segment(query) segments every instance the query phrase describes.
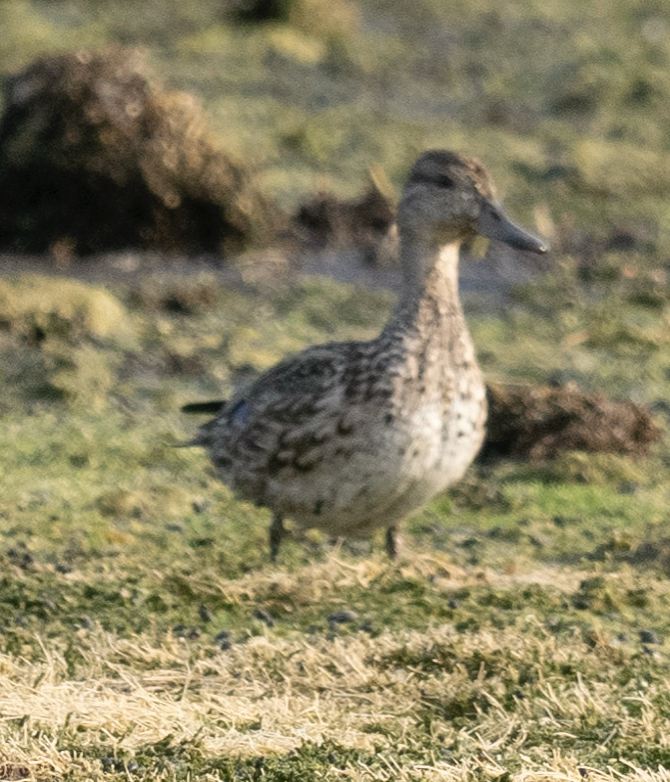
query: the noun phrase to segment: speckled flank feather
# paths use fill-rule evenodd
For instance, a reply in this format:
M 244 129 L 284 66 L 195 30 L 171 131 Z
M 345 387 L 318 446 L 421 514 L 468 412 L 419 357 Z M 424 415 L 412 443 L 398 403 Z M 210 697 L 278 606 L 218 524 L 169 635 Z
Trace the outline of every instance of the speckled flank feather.
M 345 342 L 315 346 L 276 365 L 224 406 L 220 414 L 201 428 L 196 443 L 208 449 L 220 478 L 242 497 L 273 510 L 275 516 L 270 538 L 274 554 L 281 538 L 281 518 L 288 515 L 303 527 L 318 527 L 336 535 L 365 536 L 378 526 L 388 527 L 387 548 L 395 554 L 394 524 L 461 478 L 483 441 L 486 412 L 485 390 L 459 300 L 457 285 L 459 243 L 475 232 L 479 212 L 494 199 L 493 185 L 481 164 L 450 152 L 434 151 L 421 156 L 411 171 L 400 203 L 398 221 L 407 288 L 397 310 L 379 337 L 369 342 Z

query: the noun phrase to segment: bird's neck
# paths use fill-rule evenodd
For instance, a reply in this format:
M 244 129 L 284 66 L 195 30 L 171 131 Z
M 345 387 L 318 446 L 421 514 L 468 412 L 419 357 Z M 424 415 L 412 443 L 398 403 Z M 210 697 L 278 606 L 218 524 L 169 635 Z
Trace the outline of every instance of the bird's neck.
M 421 367 L 430 369 L 429 375 L 436 382 L 451 372 L 453 366 L 459 364 L 475 365 L 474 348 L 467 328 L 458 293 L 458 265 L 460 241 L 432 249 L 409 245 L 402 250 L 405 273 L 405 287 L 397 308 L 378 340 L 379 349 L 384 353 L 395 355 L 400 362 L 409 366 L 419 380 L 424 376 Z
M 416 244 L 408 244 L 401 249 L 404 275 L 404 284 L 403 291 L 394 320 L 407 331 L 415 331 L 425 336 L 435 332 L 444 332 L 449 330 L 449 322 L 464 321 L 458 291 L 458 271 L 461 241 L 457 241 L 438 247 L 427 247 Z
M 443 245 L 433 246 L 412 242 L 401 242 L 401 262 L 404 280 L 404 298 L 416 298 L 432 290 L 439 295 L 445 295 L 448 288 L 457 293 L 458 279 L 458 272 L 461 241 L 456 241 Z
M 425 249 L 409 246 L 404 252 L 406 276 L 405 288 L 396 311 L 377 341 L 381 353 L 392 356 L 404 369 L 397 374 L 405 383 L 408 379 L 416 381 L 418 390 L 441 389 L 444 383 L 453 382 L 453 373 L 457 371 L 471 375 L 475 382 L 481 382 L 477 367 L 474 347 L 465 320 L 458 293 L 458 265 L 460 241 L 440 247 L 431 252 Z M 414 269 L 426 271 L 423 276 L 414 273 Z

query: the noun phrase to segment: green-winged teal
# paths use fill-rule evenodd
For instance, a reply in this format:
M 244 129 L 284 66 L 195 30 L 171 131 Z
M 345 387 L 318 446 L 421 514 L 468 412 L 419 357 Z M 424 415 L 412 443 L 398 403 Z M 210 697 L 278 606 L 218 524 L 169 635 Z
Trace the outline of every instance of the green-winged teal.
M 461 478 L 483 442 L 486 414 L 485 388 L 457 292 L 460 244 L 479 233 L 519 249 L 544 254 L 547 245 L 510 221 L 497 201 L 490 176 L 478 161 L 444 150 L 422 153 L 411 169 L 400 199 L 397 220 L 405 284 L 399 305 L 380 335 L 372 341 L 333 343 L 314 346 L 277 364 L 229 401 L 186 405 L 187 412 L 218 412 L 217 417 L 202 426 L 192 444 L 207 448 L 221 480 L 241 496 L 273 511 L 270 533 L 270 555 L 275 559 L 284 530 L 283 517 L 290 517 L 303 528 L 317 527 L 337 536 L 365 536 L 378 527 L 386 527 L 387 552 L 397 555 L 396 524 Z

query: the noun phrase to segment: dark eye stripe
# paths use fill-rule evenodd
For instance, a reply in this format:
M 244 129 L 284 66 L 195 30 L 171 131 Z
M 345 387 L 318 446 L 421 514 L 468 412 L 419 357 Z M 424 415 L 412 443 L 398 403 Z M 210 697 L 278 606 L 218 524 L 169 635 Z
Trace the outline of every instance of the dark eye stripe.
M 449 188 L 454 186 L 454 182 L 448 175 L 444 174 L 437 174 L 429 180 L 441 187 Z
M 450 188 L 454 186 L 454 180 L 446 174 L 435 173 L 430 175 L 421 174 L 417 176 L 413 176 L 410 181 L 410 183 L 420 184 L 430 184 L 445 188 Z

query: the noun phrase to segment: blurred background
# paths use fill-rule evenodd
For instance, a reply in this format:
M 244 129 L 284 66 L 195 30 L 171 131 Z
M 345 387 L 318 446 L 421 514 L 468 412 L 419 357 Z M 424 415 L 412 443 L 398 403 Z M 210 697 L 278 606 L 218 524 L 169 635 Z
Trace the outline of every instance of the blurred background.
M 666 155 L 670 134 L 663 110 L 669 99 L 670 12 L 664 3 L 648 0 L 633 4 L 570 0 L 560 3 L 418 0 L 410 9 L 399 0 L 151 0 L 144 2 L 93 0 L 1 0 L 0 73 L 5 77 L 27 67 L 36 58 L 55 52 L 102 51 L 113 45 L 140 48 L 147 54 L 147 69 L 167 91 L 186 91 L 203 105 L 206 124 L 226 154 L 255 170 L 259 189 L 289 213 L 316 190 L 354 198 L 366 188 L 370 169 L 379 168 L 395 194 L 408 167 L 419 151 L 431 146 L 453 147 L 481 157 L 491 169 L 512 213 L 586 261 L 605 251 L 641 252 L 655 258 L 670 236 L 667 202 L 670 168 Z

